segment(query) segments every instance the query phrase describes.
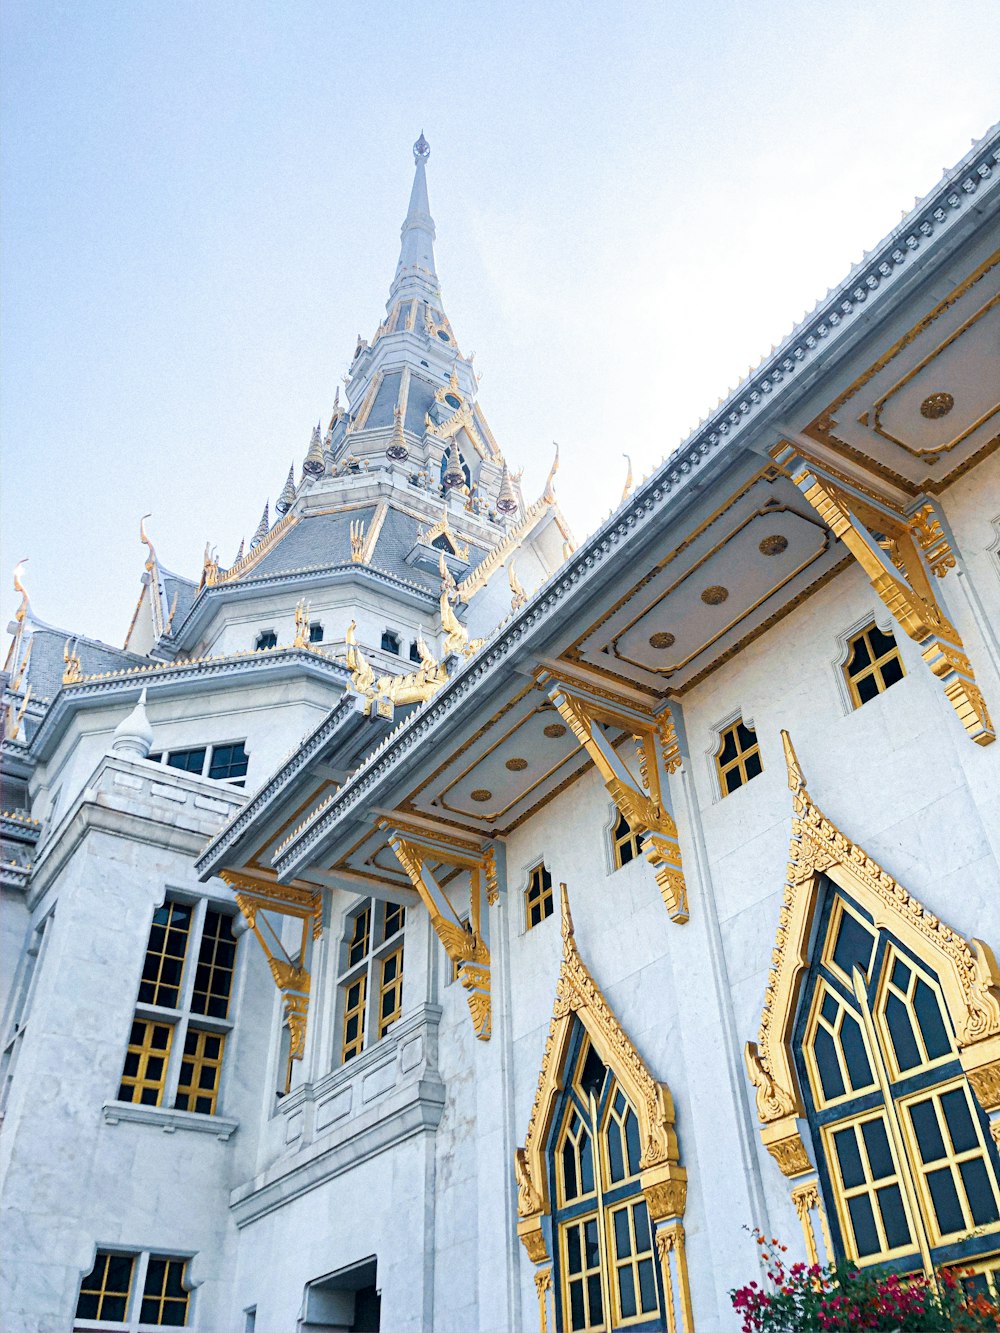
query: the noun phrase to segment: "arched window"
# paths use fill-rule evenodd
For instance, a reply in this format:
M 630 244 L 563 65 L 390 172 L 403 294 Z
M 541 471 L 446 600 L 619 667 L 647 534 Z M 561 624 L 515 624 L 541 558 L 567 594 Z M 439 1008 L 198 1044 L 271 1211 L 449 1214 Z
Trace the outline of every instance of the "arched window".
M 566 1083 L 554 1118 L 548 1149 L 553 1231 L 557 1327 L 564 1333 L 592 1333 L 613 1328 L 662 1329 L 662 1285 L 646 1202 L 638 1173 L 641 1149 L 639 1121 L 620 1084 L 595 1051 L 578 1021 L 568 1051 Z
M 643 843 L 643 833 L 634 831 L 623 813 L 618 812 L 611 834 L 613 867 L 617 870 L 641 856 Z
M 1000 1163 L 986 1120 L 964 1075 L 951 1023 L 936 974 L 831 881 L 824 881 L 822 915 L 796 1023 L 794 1050 L 837 1253 L 865 1265 L 878 1261 L 905 1271 L 982 1258 L 1000 1250 Z

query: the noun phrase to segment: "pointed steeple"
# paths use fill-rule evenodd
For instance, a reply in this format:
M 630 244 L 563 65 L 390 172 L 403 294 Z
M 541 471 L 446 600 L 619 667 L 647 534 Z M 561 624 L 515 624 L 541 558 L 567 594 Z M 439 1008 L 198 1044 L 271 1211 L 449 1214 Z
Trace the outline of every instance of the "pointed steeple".
M 446 491 L 465 484 L 466 479 L 461 460 L 461 455 L 456 436 L 452 436 L 448 452 L 446 468 L 442 478 L 442 487 Z
M 245 542 L 244 538 L 241 538 L 240 544 L 233 562 L 234 565 L 239 563 L 244 557 L 244 552 Z
M 325 467 L 321 437 L 321 426 L 318 422 L 313 431 L 309 448 L 303 464 L 303 472 L 310 476 L 321 476 Z
M 293 506 L 295 498 L 294 463 L 290 467 L 286 481 L 276 501 L 275 507 L 277 512 L 284 514 Z
M 503 464 L 496 508 L 499 512 L 506 515 L 515 512 L 519 505 L 510 478 L 506 460 Z
M 252 550 L 267 536 L 269 529 L 269 503 L 266 502 L 264 508 L 259 524 L 250 543 L 250 549 Z
M 413 148 L 415 171 L 407 213 L 401 228 L 401 245 L 399 259 L 390 294 L 390 303 L 402 293 L 412 296 L 438 296 L 438 287 L 433 248 L 436 233 L 433 220 L 430 214 L 425 167 L 431 150 L 422 131 Z

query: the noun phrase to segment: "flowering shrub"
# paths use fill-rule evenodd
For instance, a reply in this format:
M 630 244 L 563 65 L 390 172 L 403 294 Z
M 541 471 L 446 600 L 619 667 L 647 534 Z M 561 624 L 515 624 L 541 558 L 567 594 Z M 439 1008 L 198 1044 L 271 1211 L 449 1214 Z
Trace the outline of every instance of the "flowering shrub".
M 729 1293 L 735 1309 L 743 1316 L 743 1333 L 838 1333 L 849 1330 L 918 1330 L 922 1333 L 977 1333 L 981 1330 L 1000 1331 L 1000 1306 L 986 1296 L 970 1289 L 969 1274 L 958 1268 L 937 1270 L 932 1280 L 923 1274 L 903 1276 L 875 1268 L 860 1269 L 848 1263 L 824 1267 L 797 1262 L 787 1267 L 783 1257 L 788 1248 L 756 1231 L 757 1242 L 761 1247 L 769 1286 L 763 1287 L 754 1281 Z

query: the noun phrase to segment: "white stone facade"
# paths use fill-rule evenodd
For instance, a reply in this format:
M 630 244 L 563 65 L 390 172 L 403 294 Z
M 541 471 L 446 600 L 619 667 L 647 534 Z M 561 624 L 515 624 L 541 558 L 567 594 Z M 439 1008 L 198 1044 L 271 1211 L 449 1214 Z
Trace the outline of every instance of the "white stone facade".
M 137 1295 L 123 1320 L 75 1321 L 81 1284 L 101 1252 L 184 1259 L 187 1327 L 202 1330 L 517 1330 L 538 1327 L 540 1286 L 547 1330 L 579 1328 L 567 1303 L 568 1263 L 549 1211 L 527 1207 L 513 1161 L 531 1122 L 565 950 L 557 886 L 567 884 L 577 950 L 647 1074 L 669 1088 L 686 1196 L 655 1225 L 682 1223 L 690 1306 L 677 1268 L 657 1266 L 658 1310 L 614 1327 L 737 1329 L 728 1291 L 759 1275 L 752 1225 L 808 1256 L 791 1189 L 824 1162 L 818 1134 L 802 1114 L 796 1124 L 810 1162 L 787 1175 L 767 1150 L 743 1046 L 757 1040 L 785 893 L 794 807 L 781 732 L 789 733 L 812 799 L 842 834 L 960 936 L 1000 948 L 1000 747 L 955 702 L 910 629 L 904 594 L 950 620 L 993 717 L 1000 711 L 1000 458 L 987 432 L 940 452 L 939 487 L 907 474 L 887 443 L 870 461 L 809 433 L 830 404 L 975 273 L 984 299 L 998 268 L 986 258 L 997 222 L 998 135 L 970 153 L 871 259 L 910 268 L 869 287 L 864 318 L 827 320 L 828 344 L 803 324 L 756 375 L 773 377 L 764 399 L 750 380 L 560 568 L 569 539 L 551 494 L 538 522 L 513 545 L 528 605 L 512 605 L 505 558 L 458 606 L 468 634 L 487 643 L 449 657 L 449 680 L 415 705 L 370 706 L 344 651 L 349 619 L 376 673 L 405 674 L 411 635 L 443 657 L 449 628 L 433 575 L 421 582 L 419 538 L 397 539 L 398 564 L 354 562 L 344 542 L 322 563 L 190 587 L 177 640 L 142 628 L 124 668 L 96 657 L 41 705 L 25 705 L 27 642 L 45 630 L 26 607 L 7 665 L 5 762 L 16 801 L 3 830 L 5 1029 L 0 1187 L 7 1217 L 3 1329 L 138 1328 Z M 265 896 L 285 885 L 315 898 L 316 931 L 287 916 L 277 929 L 293 965 L 309 971 L 304 1051 L 290 1062 L 285 988 L 241 916 L 216 1111 L 212 1115 L 168 1106 L 181 1052 L 173 1051 L 160 1106 L 121 1101 L 118 1090 L 154 913 L 166 900 L 236 911 L 233 890 Z M 289 532 L 366 504 L 370 536 L 380 502 L 426 524 L 444 513 L 459 540 L 499 547 L 530 507 L 502 521 L 381 466 L 389 427 L 365 428 L 359 402 L 378 403 L 379 375 L 411 372 L 416 324 L 360 350 L 350 404 L 361 424 L 332 446 L 325 476 L 302 482 Z M 674 823 L 690 918 L 673 920 L 662 878 L 643 855 L 616 869 L 611 848 L 619 809 L 655 796 L 650 748 L 639 761 L 621 717 L 671 720 L 678 750 L 662 749 L 663 806 Z M 352 920 L 367 897 L 406 908 L 400 1014 L 378 1038 L 379 961 L 368 972 L 369 1040 L 354 1058 L 343 1060 Z M 804 458 L 877 546 L 931 502 L 954 563 L 926 581 L 890 560 L 897 601 L 794 480 Z M 751 483 L 774 487 L 767 523 L 813 523 L 822 540 L 811 567 L 759 588 L 726 518 Z M 693 549 L 712 585 L 687 611 L 669 587 L 637 623 L 692 651 L 661 691 L 647 665 L 629 672 L 619 616 Z M 245 787 L 112 748 L 144 682 L 154 756 L 242 742 L 249 757 Z M 497 893 L 475 935 L 485 948 L 487 1032 L 470 1022 L 471 960 L 433 895 L 440 883 L 460 922 L 474 909 L 477 856 L 495 856 Z M 446 328 L 432 272 L 406 259 L 429 245 L 423 153 L 386 324 L 407 301 L 427 298 L 428 329 Z M 905 676 L 856 708 L 845 672 L 850 638 L 873 623 L 895 639 Z M 739 718 L 755 732 L 763 771 L 723 796 L 717 759 L 721 732 Z M 617 788 L 551 701 L 555 681 L 595 709 L 597 738 L 620 762 Z M 974 333 L 959 363 L 938 362 L 935 392 L 989 373 Z M 539 864 L 551 876 L 553 913 L 530 925 L 525 894 Z M 979 1260 L 1000 1254 L 1000 1221 L 954 1243 Z M 393 855 L 393 835 L 425 848 L 425 881 Z M 157 584 L 169 609 L 170 574 L 153 565 L 136 617 L 147 617 Z M 312 648 L 293 642 L 301 599 L 324 635 Z M 921 248 L 904 237 L 937 207 L 952 208 Z M 434 432 L 406 442 L 443 470 L 446 454 Z M 485 452 L 482 479 L 495 501 L 506 464 Z M 607 622 L 618 636 L 603 660 L 589 645 Z M 378 641 L 393 627 L 402 635 L 402 665 Z M 834 296 L 845 311 L 862 279 L 856 270 Z M 743 631 L 708 619 L 723 600 Z M 361 475 L 336 471 L 346 457 L 370 459 Z M 832 1185 L 822 1178 L 820 1208 L 834 1221 Z M 997 1104 L 980 1097 L 983 1126 L 996 1124 Z M 538 1224 L 545 1254 L 518 1238 Z M 475 396 L 471 372 L 459 356 L 464 395 Z M 252 651 L 267 628 L 278 647 Z M 838 1255 L 851 1246 L 836 1224 Z

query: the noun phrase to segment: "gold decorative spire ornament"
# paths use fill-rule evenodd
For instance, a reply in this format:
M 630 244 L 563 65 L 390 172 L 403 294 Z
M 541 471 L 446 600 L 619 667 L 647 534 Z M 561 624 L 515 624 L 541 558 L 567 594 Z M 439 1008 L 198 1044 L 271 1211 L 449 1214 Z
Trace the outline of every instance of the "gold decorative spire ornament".
M 265 502 L 264 509 L 259 523 L 250 543 L 251 552 L 267 535 L 270 527 L 269 518 L 269 503 Z
M 294 462 L 290 467 L 283 487 L 276 501 L 275 508 L 278 513 L 285 514 L 295 503 Z
M 633 470 L 630 455 L 623 454 L 628 464 L 627 476 L 624 486 L 620 503 L 624 503 L 627 499 L 633 488 Z
M 320 424 L 318 422 L 313 431 L 308 451 L 303 464 L 303 471 L 306 475 L 314 477 L 321 476 L 325 468 L 325 463 L 322 444 Z
M 518 509 L 518 504 L 511 481 L 506 460 L 503 464 L 496 509 L 501 513 L 506 514 L 514 513 Z
M 442 488 L 446 492 L 458 486 L 464 485 L 466 480 L 464 470 L 461 463 L 461 457 L 456 435 L 453 436 L 449 446 L 446 469 L 442 478 Z
M 73 641 L 72 652 L 70 646 L 70 639 L 67 639 L 64 646 L 64 670 L 62 680 L 63 686 L 74 684 L 82 678 L 81 660 L 78 654 L 77 640 Z
M 555 451 L 555 455 L 543 490 L 542 497 L 547 503 L 555 503 L 555 496 L 554 479 L 559 467 L 560 455 L 558 442 L 553 441 Z
M 310 604 L 301 598 L 295 608 L 295 633 L 292 645 L 297 648 L 306 648 L 309 644 L 309 632 L 310 626 L 309 622 Z
M 386 450 L 386 457 L 392 461 L 404 461 L 408 456 L 408 451 L 405 441 L 403 426 L 403 415 L 401 406 L 397 404 L 394 409 L 394 421 L 391 441 L 389 446 Z
M 29 608 L 29 598 L 23 583 L 24 566 L 29 558 L 25 557 L 18 562 L 13 571 L 13 583 L 15 591 L 21 595 L 22 601 L 15 613 L 15 621 L 19 627 L 26 618 Z
M 351 558 L 353 563 L 362 563 L 364 559 L 364 541 L 366 524 L 364 520 L 352 520 L 350 525 Z
M 242 537 L 232 565 L 238 564 L 244 557 L 245 539 Z

